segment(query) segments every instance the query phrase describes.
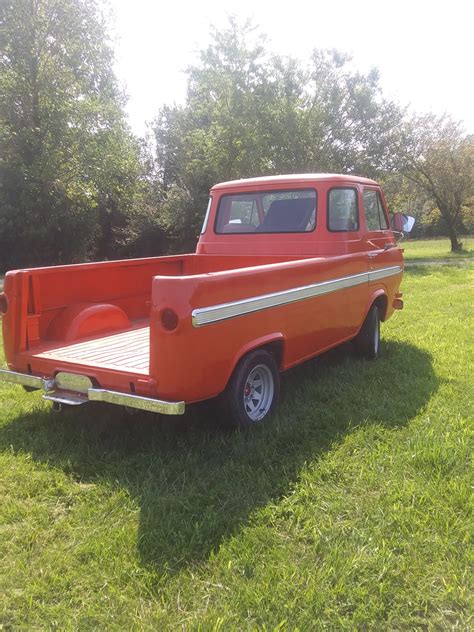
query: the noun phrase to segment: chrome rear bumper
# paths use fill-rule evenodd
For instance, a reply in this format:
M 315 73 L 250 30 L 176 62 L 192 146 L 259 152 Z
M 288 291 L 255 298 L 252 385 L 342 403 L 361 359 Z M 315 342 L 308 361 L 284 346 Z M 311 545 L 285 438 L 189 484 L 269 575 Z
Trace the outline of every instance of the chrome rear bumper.
M 14 383 L 29 387 L 33 389 L 40 389 L 47 390 L 47 382 L 49 381 L 43 378 L 31 375 L 19 373 L 11 371 L 5 370 L 0 370 L 0 381 L 5 381 Z
M 74 379 L 69 379 L 70 386 L 66 389 L 60 387 L 56 379 L 52 378 L 48 379 L 26 374 L 5 370 L 0 370 L 0 381 L 5 381 L 31 388 L 45 391 L 43 398 L 47 400 L 62 404 L 78 405 L 92 401 L 100 401 L 142 410 L 169 415 L 182 415 L 185 410 L 185 401 L 172 402 L 99 388 L 89 387 L 84 389 L 84 380 L 89 379 L 84 376 L 77 376 L 73 374 L 57 374 L 63 376 L 61 383 L 65 383 L 64 376 L 71 378 L 78 378 L 78 384 L 82 384 L 78 390 L 74 390 Z

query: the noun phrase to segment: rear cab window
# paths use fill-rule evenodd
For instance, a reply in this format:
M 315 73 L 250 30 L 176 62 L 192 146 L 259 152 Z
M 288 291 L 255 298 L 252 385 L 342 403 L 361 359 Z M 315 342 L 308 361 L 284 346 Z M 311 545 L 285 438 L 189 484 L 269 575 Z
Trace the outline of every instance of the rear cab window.
M 317 209 L 317 194 L 316 189 L 302 189 L 258 192 L 224 195 L 219 200 L 215 224 L 215 233 L 220 234 L 232 233 L 237 234 L 245 234 L 258 233 L 262 234 L 275 233 L 301 233 L 313 231 L 316 227 Z

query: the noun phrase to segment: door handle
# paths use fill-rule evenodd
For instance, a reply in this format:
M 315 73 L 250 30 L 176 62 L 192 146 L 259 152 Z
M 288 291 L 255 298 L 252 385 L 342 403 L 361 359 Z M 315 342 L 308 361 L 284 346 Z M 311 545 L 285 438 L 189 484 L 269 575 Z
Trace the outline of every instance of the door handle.
M 369 258 L 373 258 L 378 256 L 381 253 L 379 252 L 369 252 L 367 253 Z

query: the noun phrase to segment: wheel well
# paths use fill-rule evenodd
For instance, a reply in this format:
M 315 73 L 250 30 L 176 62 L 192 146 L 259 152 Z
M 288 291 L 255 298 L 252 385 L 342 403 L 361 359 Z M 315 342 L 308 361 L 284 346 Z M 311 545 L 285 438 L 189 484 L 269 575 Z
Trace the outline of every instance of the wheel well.
M 276 340 L 270 343 L 269 343 L 257 348 L 266 350 L 273 355 L 278 368 L 280 369 L 283 356 L 283 340 Z
M 283 359 L 284 347 L 284 343 L 283 339 L 277 339 L 246 349 L 238 359 L 235 363 L 226 383 L 226 389 L 239 363 L 250 353 L 259 350 L 264 350 L 272 354 L 274 358 L 278 368 L 280 371 Z
M 388 297 L 384 294 L 379 296 L 378 296 L 373 303 L 373 305 L 376 305 L 379 311 L 380 320 L 383 321 L 385 320 L 388 306 Z

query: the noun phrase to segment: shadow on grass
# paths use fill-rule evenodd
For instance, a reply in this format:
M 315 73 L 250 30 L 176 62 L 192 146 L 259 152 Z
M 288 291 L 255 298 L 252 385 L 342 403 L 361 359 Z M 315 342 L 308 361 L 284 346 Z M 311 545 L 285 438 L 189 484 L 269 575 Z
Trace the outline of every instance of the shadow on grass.
M 425 405 L 438 386 L 430 355 L 410 344 L 388 341 L 384 346 L 384 355 L 377 363 L 354 360 L 348 344 L 300 367 L 283 376 L 282 399 L 278 413 L 273 419 L 247 433 L 234 433 L 223 430 L 204 404 L 191 407 L 183 418 L 162 419 L 146 415 L 130 417 L 114 407 L 92 404 L 59 415 L 44 411 L 19 416 L 0 430 L 0 448 L 29 453 L 35 459 L 61 469 L 80 482 L 107 483 L 110 487 L 126 488 L 141 506 L 138 546 L 142 562 L 159 570 L 176 570 L 187 564 L 202 561 L 226 538 L 246 524 L 254 511 L 286 493 L 295 482 L 304 463 L 318 458 L 356 427 L 369 425 L 395 429 L 404 425 Z

